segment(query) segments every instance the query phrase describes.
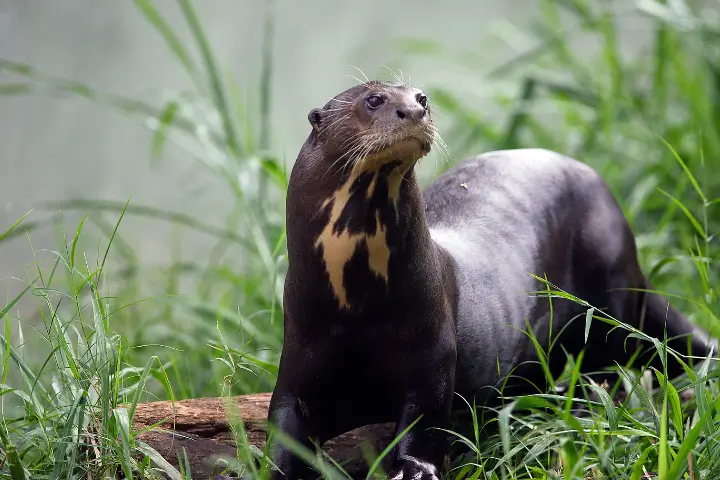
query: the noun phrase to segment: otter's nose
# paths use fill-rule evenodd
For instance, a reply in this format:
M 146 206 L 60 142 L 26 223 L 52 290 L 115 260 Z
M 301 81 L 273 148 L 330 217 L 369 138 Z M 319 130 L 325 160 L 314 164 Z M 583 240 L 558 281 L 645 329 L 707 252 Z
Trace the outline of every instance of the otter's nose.
M 397 107 L 396 112 L 397 116 L 401 119 L 407 119 L 415 122 L 419 121 L 426 115 L 426 111 L 423 107 L 418 104 L 414 105 L 401 105 Z

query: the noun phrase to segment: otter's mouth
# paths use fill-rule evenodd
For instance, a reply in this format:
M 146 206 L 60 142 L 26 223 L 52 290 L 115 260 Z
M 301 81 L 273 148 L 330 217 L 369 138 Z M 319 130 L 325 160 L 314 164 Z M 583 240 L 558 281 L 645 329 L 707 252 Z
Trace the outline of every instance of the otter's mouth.
M 432 142 L 431 138 L 423 137 L 419 137 L 411 136 L 399 141 L 401 143 L 405 142 L 411 148 L 419 148 L 423 153 L 427 153 L 431 150 Z
M 386 144 L 380 147 L 370 155 L 384 157 L 406 161 L 416 161 L 428 154 L 431 150 L 432 144 L 432 138 L 417 136 L 408 136 L 406 137 Z

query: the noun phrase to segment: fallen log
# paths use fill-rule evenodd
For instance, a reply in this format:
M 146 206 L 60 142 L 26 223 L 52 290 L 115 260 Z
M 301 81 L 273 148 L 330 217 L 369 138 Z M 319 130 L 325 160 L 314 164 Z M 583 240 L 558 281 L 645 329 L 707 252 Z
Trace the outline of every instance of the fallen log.
M 261 393 L 228 398 L 199 398 L 172 402 L 163 401 L 138 404 L 133 419 L 134 431 L 150 428 L 137 438 L 152 447 L 169 463 L 178 468 L 178 459 L 187 456 L 191 469 L 193 479 L 201 480 L 210 479 L 219 470 L 217 461 L 223 458 L 238 458 L 228 415 L 236 411 L 241 414 L 249 443 L 262 450 L 265 445 L 265 427 L 271 393 Z M 328 441 L 322 448 L 328 455 L 343 465 L 344 469 L 354 477 L 363 476 L 367 471 L 367 463 L 362 454 L 361 445 L 365 442 L 377 452 L 382 451 L 393 438 L 393 424 L 380 424 L 359 428 Z

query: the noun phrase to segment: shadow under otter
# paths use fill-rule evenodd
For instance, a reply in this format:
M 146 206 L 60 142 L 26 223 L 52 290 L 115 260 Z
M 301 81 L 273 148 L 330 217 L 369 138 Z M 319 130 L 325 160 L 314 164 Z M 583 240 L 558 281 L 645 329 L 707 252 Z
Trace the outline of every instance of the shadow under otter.
M 543 351 L 555 342 L 547 362 L 553 376 L 559 375 L 569 354 L 576 355 L 584 348 L 583 372 L 630 362 L 638 347 L 646 351 L 634 362 L 647 361 L 655 350 L 651 343 L 626 342 L 628 331 L 594 320 L 586 340 L 585 306 L 565 299 L 547 299 L 529 293 L 547 289 L 533 274 L 650 336 L 663 340 L 666 329 L 669 347 L 679 352 L 705 358 L 711 351 L 706 337 L 659 295 L 640 291 L 652 288 L 639 268 L 632 231 L 604 181 L 588 166 L 558 153 L 540 149 L 497 151 L 471 158 L 445 172 L 421 193 L 413 167 L 429 150 L 436 136 L 427 96 L 417 88 L 371 81 L 346 90 L 308 115 L 312 129 L 293 167 L 287 195 L 287 240 L 289 264 L 284 293 L 285 333 L 277 383 L 270 406 L 269 421 L 307 448 L 364 424 L 395 422 L 398 433 L 420 418 L 394 449 L 390 474 L 393 479 L 436 479 L 447 447 L 445 435 L 433 427 L 447 428 L 456 393 L 481 406 L 498 402 L 497 387 L 506 395 L 533 393 L 546 379 L 526 329 L 529 324 Z M 309 478 L 318 476 L 279 442 L 274 448 L 275 478 Z M 668 355 L 669 375 L 682 374 L 681 364 Z M 662 370 L 657 354 L 649 364 Z

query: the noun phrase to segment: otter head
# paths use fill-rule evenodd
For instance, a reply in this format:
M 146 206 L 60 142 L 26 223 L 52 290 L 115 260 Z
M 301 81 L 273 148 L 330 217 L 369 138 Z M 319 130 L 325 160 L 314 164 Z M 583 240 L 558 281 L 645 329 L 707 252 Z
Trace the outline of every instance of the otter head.
M 413 167 L 416 162 L 429 153 L 434 139 L 435 129 L 426 95 L 419 89 L 404 85 L 372 81 L 351 88 L 334 97 L 324 107 L 312 109 L 307 116 L 313 130 L 314 144 L 321 147 L 325 166 L 333 174 L 340 172 L 342 177 L 355 176 L 363 172 L 372 172 L 390 164 L 396 165 L 403 172 Z
M 364 302 L 373 287 L 385 292 L 390 282 L 392 258 L 401 251 L 404 234 L 401 210 L 403 186 L 412 175 L 407 175 L 418 160 L 428 154 L 435 137 L 435 130 L 427 98 L 423 92 L 409 86 L 371 81 L 349 89 L 330 100 L 324 107 L 311 110 L 307 116 L 313 129 L 299 157 L 299 175 L 306 188 L 310 184 L 320 197 L 318 204 L 301 206 L 307 211 L 317 212 L 323 223 L 317 231 L 302 224 L 300 235 L 312 235 L 314 247 L 324 265 L 332 291 L 340 309 L 351 309 L 355 301 Z M 306 202 L 298 196 L 292 198 L 293 208 L 301 209 L 295 202 Z M 287 231 L 289 241 L 294 232 Z

